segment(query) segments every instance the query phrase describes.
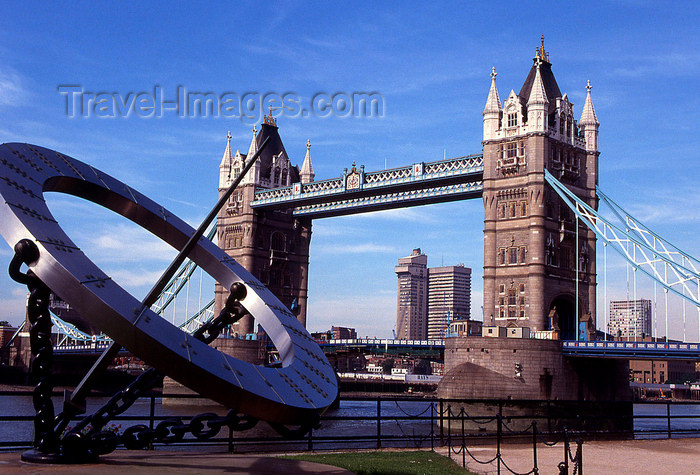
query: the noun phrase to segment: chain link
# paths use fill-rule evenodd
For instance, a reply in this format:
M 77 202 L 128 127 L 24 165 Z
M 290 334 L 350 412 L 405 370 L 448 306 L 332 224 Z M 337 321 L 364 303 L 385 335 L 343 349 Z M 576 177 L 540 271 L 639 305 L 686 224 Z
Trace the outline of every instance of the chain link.
M 58 440 L 53 429 L 54 409 L 51 397 L 53 390 L 53 384 L 51 371 L 53 356 L 53 349 L 51 339 L 51 329 L 52 325 L 49 309 L 50 289 L 29 269 L 26 274 L 20 271 L 22 264 L 29 264 L 36 261 L 39 256 L 39 251 L 35 243 L 27 239 L 23 239 L 14 246 L 15 254 L 9 266 L 9 274 L 12 279 L 27 286 L 29 293 L 27 305 L 27 317 L 31 325 L 30 332 L 30 348 L 32 356 L 30 371 L 31 380 L 36 384 L 33 394 L 33 403 L 36 413 L 34 420 L 34 447 L 42 452 L 51 453 L 57 449 Z
M 248 430 L 257 424 L 257 419 L 244 415 L 239 415 L 232 409 L 224 418 L 213 413 L 202 413 L 192 418 L 189 423 L 183 423 L 182 418 L 172 418 L 161 421 L 153 430 L 142 424 L 129 427 L 120 435 L 108 430 L 103 430 L 108 422 L 128 409 L 138 398 L 143 396 L 162 380 L 163 375 L 153 367 L 142 374 L 132 383 L 114 396 L 104 405 L 91 415 L 84 418 L 61 439 L 62 452 L 69 458 L 88 458 L 109 453 L 122 444 L 129 449 L 142 449 L 150 447 L 155 442 L 168 444 L 182 441 L 185 435 L 190 433 L 199 440 L 207 440 L 217 436 L 223 427 L 236 431 Z M 240 283 L 234 283 L 223 309 L 216 318 L 204 324 L 191 335 L 207 345 L 216 339 L 224 329 L 248 313 L 239 301 L 246 297 L 246 287 Z M 57 419 L 56 428 L 64 428 L 71 415 L 65 410 Z

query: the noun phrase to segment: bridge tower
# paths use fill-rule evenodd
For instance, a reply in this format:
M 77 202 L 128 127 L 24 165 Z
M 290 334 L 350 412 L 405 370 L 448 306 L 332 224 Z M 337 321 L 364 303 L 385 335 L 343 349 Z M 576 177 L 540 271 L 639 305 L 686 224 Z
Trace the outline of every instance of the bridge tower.
M 254 127 L 252 140 L 247 155 L 239 152 L 232 154 L 230 132 L 227 138 L 227 145 L 220 165 L 219 188 L 220 196 L 237 177 L 244 166 L 246 158 L 254 155 L 264 140 L 269 137 L 270 141 L 260 156 L 219 214 L 217 220 L 217 237 L 219 246 L 263 283 L 289 308 L 296 299 L 298 305 L 297 318 L 306 326 L 306 314 L 309 250 L 311 235 L 311 220 L 292 217 L 292 210 L 254 210 L 250 205 L 256 191 L 289 186 L 295 183 L 313 181 L 314 175 L 310 157 L 310 144 L 307 140 L 306 155 L 300 172 L 297 166 L 292 165 L 279 135 L 276 119 L 269 115 L 264 118 L 259 133 Z M 249 315 L 234 325 L 233 332 L 242 336 L 255 331 L 253 319 Z M 215 314 L 220 311 L 229 292 L 217 283 L 215 290 Z
M 587 95 L 580 121 L 574 119 L 573 105 L 566 94 L 561 93 L 543 43 L 537 48 L 531 69 L 518 94 L 512 90 L 502 106 L 497 89 L 495 68 L 491 74 L 491 85 L 483 115 L 484 184 L 483 199 L 485 210 L 484 233 L 484 321 L 486 325 L 528 327 L 535 331 L 556 330 L 562 339 L 576 339 L 579 321 L 587 321 L 590 329 L 594 329 L 596 310 L 596 238 L 592 231 L 577 222 L 574 215 L 544 181 L 544 169 L 548 170 L 592 207 L 597 209 L 596 187 L 598 180 L 598 123 L 590 94 L 590 82 L 587 87 Z

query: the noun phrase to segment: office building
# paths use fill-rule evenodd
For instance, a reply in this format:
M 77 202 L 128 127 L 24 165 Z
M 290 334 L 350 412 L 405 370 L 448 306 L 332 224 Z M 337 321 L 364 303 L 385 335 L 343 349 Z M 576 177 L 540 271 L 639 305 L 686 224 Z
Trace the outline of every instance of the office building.
M 643 336 L 650 335 L 652 327 L 652 312 L 651 301 L 646 299 L 639 299 L 635 300 L 616 300 L 610 301 L 610 310 L 607 331 L 614 337 L 619 336 L 623 338 L 635 337 L 642 338 Z
M 471 286 L 471 269 L 461 264 L 457 266 L 448 266 L 428 268 L 428 340 L 441 339 L 445 337 L 445 333 L 450 322 L 458 320 L 466 320 L 470 318 L 471 298 L 470 292 Z
M 419 248 L 413 250 L 411 255 L 400 259 L 395 269 L 398 278 L 397 309 L 396 338 L 411 340 L 427 340 L 428 323 L 427 312 L 428 280 L 427 257 Z

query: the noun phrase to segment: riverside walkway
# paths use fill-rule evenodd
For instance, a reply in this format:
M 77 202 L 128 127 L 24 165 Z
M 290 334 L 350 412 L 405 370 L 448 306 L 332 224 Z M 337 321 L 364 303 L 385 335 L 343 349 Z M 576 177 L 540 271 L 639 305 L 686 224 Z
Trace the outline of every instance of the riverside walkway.
M 700 438 L 684 438 L 684 439 L 583 441 L 583 473 L 587 475 L 648 475 L 671 474 L 700 475 Z M 532 446 L 528 444 L 508 444 L 503 445 L 501 450 L 504 460 L 513 471 L 524 473 L 532 469 L 533 464 L 532 453 Z M 555 475 L 559 473 L 557 466 L 563 459 L 563 443 L 552 447 L 545 447 L 540 444 L 537 452 L 539 475 Z M 480 465 L 466 455 L 467 469 L 478 474 L 497 474 L 496 464 Z M 469 447 L 470 452 L 479 460 L 487 460 L 493 457 L 496 451 L 495 446 L 484 446 Z M 436 452 L 447 456 L 447 447 L 437 447 Z M 453 455 L 452 459 L 462 466 L 462 455 Z M 511 473 L 501 466 L 501 474 Z M 569 473 L 573 473 L 573 464 L 569 463 Z
M 301 461 L 280 459 L 270 455 L 232 454 L 220 452 L 160 451 L 141 451 L 119 450 L 102 457 L 99 463 L 79 465 L 40 465 L 21 462 L 19 452 L 0 453 L 0 473 L 60 473 L 83 474 L 163 473 L 174 474 L 197 473 L 276 474 L 313 474 L 350 475 L 349 471 L 327 465 Z M 700 438 L 679 439 L 607 441 L 590 441 L 583 444 L 583 472 L 590 475 L 657 474 L 677 474 L 700 475 Z M 532 469 L 532 447 L 527 444 L 504 444 L 502 448 L 504 459 L 513 470 L 523 473 Z M 557 464 L 563 460 L 563 444 L 552 447 L 538 447 L 538 465 L 540 475 L 558 474 Z M 479 465 L 467 456 L 467 469 L 478 474 L 497 474 L 497 465 Z M 469 448 L 473 455 L 481 459 L 491 458 L 495 453 L 495 447 L 486 445 Z M 447 456 L 447 447 L 437 447 L 436 452 Z M 462 456 L 453 454 L 451 458 L 461 465 Z M 501 474 L 510 473 L 502 467 Z M 574 473 L 571 465 L 568 473 Z

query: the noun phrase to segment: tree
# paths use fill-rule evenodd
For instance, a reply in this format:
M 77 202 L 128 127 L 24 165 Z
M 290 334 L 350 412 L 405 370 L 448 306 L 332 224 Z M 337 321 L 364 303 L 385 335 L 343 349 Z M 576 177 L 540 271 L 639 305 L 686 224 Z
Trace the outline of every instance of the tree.
M 395 363 L 394 359 L 390 358 L 385 358 L 381 363 L 381 365 L 383 369 L 383 373 L 386 374 L 391 374 L 392 367 L 393 369 L 395 365 Z

